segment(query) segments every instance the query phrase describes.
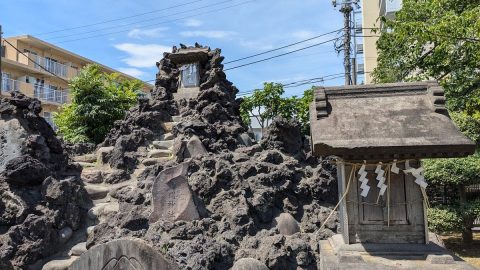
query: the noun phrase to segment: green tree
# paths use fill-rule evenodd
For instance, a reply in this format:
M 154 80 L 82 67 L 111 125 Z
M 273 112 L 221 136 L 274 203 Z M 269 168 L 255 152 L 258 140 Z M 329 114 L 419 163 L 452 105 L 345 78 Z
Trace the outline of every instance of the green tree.
M 396 13 L 395 19 L 381 18 L 380 23 L 382 27 L 381 35 L 377 43 L 378 52 L 378 65 L 373 74 L 376 82 L 387 82 L 410 81 L 429 79 L 439 80 L 446 92 L 448 108 L 452 111 L 463 111 L 480 121 L 480 0 L 404 0 L 402 9 Z
M 54 114 L 54 121 L 58 129 L 59 134 L 67 141 L 72 143 L 85 142 L 99 143 L 103 141 L 106 135 L 113 126 L 114 121 L 124 118 L 126 111 L 136 103 L 142 84 L 140 81 L 123 79 L 120 75 L 115 73 L 109 74 L 102 72 L 98 65 L 89 65 L 82 69 L 78 76 L 70 80 L 70 84 L 71 103 L 63 105 L 59 113 Z
M 289 97 L 283 97 L 284 91 L 282 84 L 274 83 L 264 83 L 264 89 L 255 89 L 252 95 L 244 98 L 240 108 L 242 119 L 246 124 L 251 125 L 251 119 L 255 118 L 260 125 L 262 132 L 269 125 L 271 120 L 278 116 L 281 116 L 288 119 L 296 119 L 301 123 L 304 134 L 309 134 L 309 106 L 313 99 L 313 88 L 305 91 L 303 96 L 299 98 L 295 96 Z
M 449 194 L 453 198 L 458 198 L 449 205 L 439 205 L 429 211 L 429 218 L 430 228 L 437 231 L 456 231 L 462 233 L 463 241 L 468 244 L 472 242 L 472 229 L 475 218 L 480 215 L 480 199 L 468 199 L 466 191 L 466 186 L 480 183 L 480 155 L 477 154 L 466 158 L 440 159 L 430 159 L 423 162 L 425 169 L 425 178 L 433 185 L 444 185 L 456 187 L 456 194 Z

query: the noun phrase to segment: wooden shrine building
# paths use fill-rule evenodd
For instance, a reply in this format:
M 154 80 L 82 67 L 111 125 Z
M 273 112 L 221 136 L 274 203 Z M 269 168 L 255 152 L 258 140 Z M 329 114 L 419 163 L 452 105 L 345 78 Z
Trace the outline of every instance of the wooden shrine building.
M 428 204 L 425 189 L 428 184 L 424 178 L 420 160 L 426 158 L 464 157 L 474 153 L 476 145 L 459 131 L 449 117 L 445 105 L 445 97 L 442 89 L 436 82 L 423 82 L 419 83 L 404 83 L 316 88 L 310 111 L 312 150 L 315 156 L 336 156 L 340 201 L 338 207 L 342 234 L 333 237 L 330 243 L 334 250 L 374 252 L 385 254 L 394 250 L 401 251 L 416 250 L 420 253 L 426 253 L 429 240 L 426 218 L 426 208 Z M 435 253 L 442 253 L 440 249 Z

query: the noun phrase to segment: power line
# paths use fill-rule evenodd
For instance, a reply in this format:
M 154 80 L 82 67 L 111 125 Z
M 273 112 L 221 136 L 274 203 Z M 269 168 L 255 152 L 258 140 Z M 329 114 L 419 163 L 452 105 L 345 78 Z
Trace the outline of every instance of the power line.
M 474 42 L 480 42 L 480 39 L 475 38 L 471 37 L 459 37 L 444 35 L 436 33 L 430 32 L 432 31 L 424 30 L 434 36 L 435 36 L 452 38 L 460 40 L 462 40 Z M 382 30 L 382 29 L 374 27 L 358 27 L 356 28 L 351 28 L 354 29 L 373 30 Z M 381 37 L 378 35 L 372 35 L 370 36 L 356 36 L 359 37 Z
M 277 51 L 284 48 L 290 47 L 294 45 L 296 45 L 302 42 L 310 40 L 311 39 L 309 39 L 297 42 L 278 48 L 267 51 L 257 54 L 251 56 L 245 57 L 227 62 L 226 64 L 237 62 L 241 60 L 248 59 L 256 56 L 265 54 L 270 52 Z M 328 40 L 330 41 L 327 41 L 303 48 L 293 51 L 280 55 L 279 55 L 266 59 L 258 60 L 261 62 L 271 59 L 290 54 L 299 51 L 303 50 L 326 43 L 331 41 L 333 40 Z M 155 79 L 151 79 L 153 80 L 150 80 L 142 81 L 146 83 L 150 82 L 154 82 L 157 80 Z M 328 33 L 320 35 L 318 37 L 333 33 L 334 32 L 338 31 L 337 29 L 336 31 L 332 31 Z M 231 69 L 236 68 L 238 67 L 232 67 L 234 68 L 229 68 Z M 224 69 L 226 70 L 224 71 L 228 70 L 230 69 Z M 250 64 L 254 63 L 252 62 L 253 63 L 248 63 Z
M 344 75 L 344 73 L 335 73 L 337 74 L 324 75 L 326 76 L 312 78 L 308 79 L 301 80 L 289 83 L 283 84 L 281 85 L 286 86 L 287 86 L 298 83 L 301 83 L 314 80 L 322 79 L 334 76 L 340 75 Z
M 334 79 L 339 76 L 342 77 L 344 76 L 344 73 L 338 73 L 336 74 L 326 75 L 326 76 L 309 79 L 304 80 L 290 83 L 286 84 L 283 84 L 284 88 L 288 88 L 297 87 L 303 85 L 312 83 L 321 82 Z M 331 77 L 333 78 L 328 78 Z
M 293 82 L 281 85 L 285 88 L 291 88 L 303 85 L 312 83 L 321 82 L 332 80 L 340 78 L 344 76 L 344 73 L 339 73 L 335 74 L 331 74 L 320 77 Z M 238 95 L 247 95 L 252 93 L 256 91 L 257 90 L 251 90 L 249 91 L 239 92 Z M 301 82 L 303 83 L 298 85 L 292 86 L 288 86 Z
M 158 20 L 160 18 L 151 18 L 149 19 L 141 20 L 128 23 L 125 23 L 121 25 L 118 25 L 110 26 L 102 28 L 80 32 L 64 35 L 51 37 L 48 39 L 57 39 L 69 37 L 73 36 L 84 35 L 92 33 L 96 33 L 100 31 L 112 29 L 116 29 L 120 27 L 123 27 L 131 25 L 137 25 L 135 24 L 146 22 Z M 211 8 L 209 7 L 220 5 L 228 2 L 232 2 L 234 0 L 223 0 L 225 1 L 218 2 L 187 10 L 163 16 L 164 17 L 170 17 L 181 14 L 193 12 L 204 9 Z
M 290 44 L 274 49 L 259 53 L 249 56 L 241 58 L 224 63 L 224 64 L 228 64 L 244 60 L 252 58 L 272 52 L 276 51 L 290 47 L 316 39 L 330 34 L 335 33 L 343 29 L 341 28 L 313 37 Z
M 67 83 L 69 83 L 70 82 L 57 75 L 53 73 L 47 69 L 37 62 L 28 57 L 25 53 L 21 51 L 16 47 L 9 42 L 9 41 L 5 39 L 3 40 L 18 52 L 23 55 L 30 61 L 31 61 L 36 65 L 38 66 L 45 71 L 58 78 Z
M 176 8 L 203 1 L 205 0 L 195 0 L 197 1 L 193 1 L 180 4 L 152 11 L 124 17 L 102 21 L 90 24 L 83 25 L 67 28 L 51 31 L 50 32 L 36 33 L 33 35 L 45 35 L 53 33 L 61 32 L 78 29 L 84 28 L 97 25 L 128 19 L 158 12 Z
M 322 42 L 318 43 L 305 47 L 295 50 L 285 53 L 277 55 L 259 60 L 236 66 L 226 69 L 223 70 L 226 71 L 236 69 L 238 68 L 247 66 L 262 62 L 266 61 L 283 56 L 294 53 L 300 51 L 308 49 L 314 47 L 333 41 L 339 38 L 335 38 Z
M 252 2 L 256 1 L 254 0 L 249 0 L 237 4 L 224 7 L 204 12 L 192 15 L 170 20 L 148 25 L 142 26 L 142 28 L 154 26 L 171 22 L 173 22 L 194 17 L 201 15 L 213 13 L 227 9 L 243 5 Z M 127 30 L 123 30 L 112 32 L 96 35 L 80 38 L 76 39 L 72 39 L 58 42 L 56 43 L 64 43 L 93 38 L 114 34 L 122 33 L 127 32 L 132 30 L 130 29 L 125 29 Z

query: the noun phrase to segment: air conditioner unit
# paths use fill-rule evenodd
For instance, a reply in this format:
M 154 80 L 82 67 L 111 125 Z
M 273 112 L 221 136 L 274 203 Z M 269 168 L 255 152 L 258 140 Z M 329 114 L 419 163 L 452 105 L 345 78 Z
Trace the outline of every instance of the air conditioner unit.
M 363 29 L 362 28 L 362 23 L 361 21 L 357 21 L 355 24 L 355 33 L 362 33 Z
M 356 44 L 356 53 L 358 54 L 362 54 L 364 53 L 363 44 Z
M 364 74 L 365 70 L 364 67 L 364 63 L 358 63 L 357 66 L 357 73 L 360 74 Z

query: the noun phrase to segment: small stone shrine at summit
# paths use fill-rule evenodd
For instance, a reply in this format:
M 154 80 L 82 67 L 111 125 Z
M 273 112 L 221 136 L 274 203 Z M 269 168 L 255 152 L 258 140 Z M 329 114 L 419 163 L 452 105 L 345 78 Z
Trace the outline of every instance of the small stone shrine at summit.
M 397 269 L 398 263 L 391 263 L 401 257 L 404 261 L 400 265 L 414 269 L 447 269 L 437 264 L 450 263 L 448 269 L 470 269 L 468 265 L 455 261 L 441 246 L 429 241 L 426 213 L 428 202 L 425 190 L 428 184 L 424 178 L 420 159 L 426 158 L 439 158 L 464 157 L 474 153 L 476 145 L 462 134 L 458 130 L 449 117 L 445 105 L 445 99 L 442 88 L 433 82 L 347 86 L 316 89 L 310 113 L 313 154 L 319 156 L 337 156 L 337 174 L 339 189 L 339 200 L 338 207 L 342 233 L 320 242 L 321 269 L 337 269 L 350 263 L 358 263 L 361 269 Z M 415 263 L 407 259 L 415 259 Z
M 174 93 L 175 100 L 192 98 L 196 98 L 200 91 L 200 68 L 209 60 L 208 55 L 209 49 L 206 47 L 191 47 L 187 48 L 178 48 L 175 52 L 170 55 L 171 62 L 177 66 L 180 72 L 179 79 L 178 88 L 177 93 Z

